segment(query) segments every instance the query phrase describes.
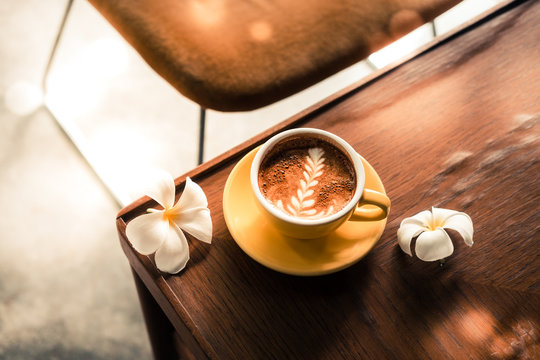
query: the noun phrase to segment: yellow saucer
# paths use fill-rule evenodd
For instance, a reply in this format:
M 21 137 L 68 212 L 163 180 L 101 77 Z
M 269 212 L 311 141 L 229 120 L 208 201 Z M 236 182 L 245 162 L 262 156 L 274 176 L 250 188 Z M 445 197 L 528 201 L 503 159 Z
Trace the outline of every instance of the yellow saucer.
M 372 249 L 383 233 L 386 223 L 386 218 L 378 221 L 347 221 L 334 232 L 324 238 L 304 240 L 287 237 L 278 232 L 261 214 L 251 189 L 250 180 L 250 170 L 253 159 L 258 149 L 257 147 L 241 159 L 230 173 L 224 189 L 223 202 L 223 210 L 226 223 L 233 238 L 242 250 L 256 261 L 267 267 L 280 272 L 293 275 L 308 276 L 327 274 L 341 270 L 355 263 L 363 257 Z M 369 163 L 362 158 L 366 174 L 366 188 L 385 193 L 384 187 L 378 175 Z

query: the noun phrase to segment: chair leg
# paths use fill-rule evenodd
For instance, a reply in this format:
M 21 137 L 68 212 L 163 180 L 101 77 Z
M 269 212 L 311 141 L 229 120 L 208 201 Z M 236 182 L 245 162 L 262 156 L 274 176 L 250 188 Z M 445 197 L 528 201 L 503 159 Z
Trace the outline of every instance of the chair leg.
M 62 20 L 50 53 L 44 73 L 42 78 L 42 82 L 41 84 L 44 97 L 46 93 L 47 79 L 57 50 L 59 42 L 63 33 L 67 19 L 73 4 L 74 0 L 68 0 L 68 1 Z
M 199 129 L 199 136 L 198 157 L 198 165 L 202 164 L 203 160 L 204 151 L 205 131 L 206 109 L 202 107 L 200 108 Z
M 76 124 L 65 119 L 60 120 L 49 107 L 46 101 L 47 89 L 47 81 L 67 20 L 73 4 L 75 0 L 68 0 L 58 31 L 48 58 L 41 82 L 43 97 L 45 100 L 44 107 L 51 115 L 53 119 L 63 132 L 64 134 L 74 147 L 83 157 L 91 169 L 97 176 L 109 194 L 118 206 L 122 207 L 131 202 L 131 199 L 119 189 L 115 188 L 112 184 L 109 178 L 108 173 L 101 168 L 95 159 L 90 148 L 84 144 L 86 144 L 84 137 Z M 199 125 L 198 164 L 203 163 L 204 153 L 206 109 L 201 107 L 200 112 Z
M 53 62 L 57 52 L 58 47 L 64 31 L 67 20 L 73 4 L 75 0 L 68 0 L 57 34 L 50 52 L 42 78 L 41 84 L 44 102 L 42 107 L 49 113 L 56 124 L 75 149 L 82 157 L 104 187 L 111 197 L 120 208 L 126 205 L 132 201 L 130 197 L 118 189 L 113 187 L 108 172 L 101 167 L 92 152 L 82 132 L 75 122 L 65 119 L 61 119 L 50 107 L 47 101 L 47 82 Z

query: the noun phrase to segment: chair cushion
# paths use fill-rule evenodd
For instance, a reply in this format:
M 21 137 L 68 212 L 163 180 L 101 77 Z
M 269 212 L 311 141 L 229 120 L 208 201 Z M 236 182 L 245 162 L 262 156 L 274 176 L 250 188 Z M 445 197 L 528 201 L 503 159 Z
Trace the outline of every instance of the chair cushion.
M 98 10 L 140 54 L 152 68 L 184 95 L 204 107 L 224 111 L 251 110 L 271 103 L 293 94 L 357 62 L 397 38 L 428 21 L 454 5 L 460 0 L 246 0 L 89 0 Z

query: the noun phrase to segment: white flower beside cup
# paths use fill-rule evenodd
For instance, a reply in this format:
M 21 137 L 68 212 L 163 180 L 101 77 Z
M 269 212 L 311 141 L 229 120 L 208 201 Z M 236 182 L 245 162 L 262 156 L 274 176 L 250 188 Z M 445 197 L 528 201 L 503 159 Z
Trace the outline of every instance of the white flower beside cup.
M 161 205 L 163 210 L 147 209 L 148 214 L 142 215 L 132 220 L 127 224 L 126 233 L 128 239 L 136 251 L 144 255 L 148 255 L 155 252 L 155 260 L 157 268 L 163 272 L 178 273 L 185 267 L 189 259 L 189 246 L 183 230 L 204 243 L 211 243 L 212 237 L 212 224 L 207 199 L 202 189 L 188 177 L 186 180 L 185 187 L 179 199 L 175 205 L 175 186 L 173 177 L 165 172 L 157 172 L 153 181 L 145 193 Z
M 404 252 L 412 257 L 411 245 L 412 239 L 416 237 L 415 253 L 418 258 L 425 261 L 430 261 L 443 260 L 452 254 L 454 250 L 453 244 L 445 229 L 451 229 L 457 231 L 468 246 L 473 246 L 473 224 L 471 219 L 466 213 L 445 209 L 433 207 L 431 211 L 427 210 L 421 212 L 412 217 L 406 218 L 402 221 L 399 229 L 397 233 L 399 245 Z

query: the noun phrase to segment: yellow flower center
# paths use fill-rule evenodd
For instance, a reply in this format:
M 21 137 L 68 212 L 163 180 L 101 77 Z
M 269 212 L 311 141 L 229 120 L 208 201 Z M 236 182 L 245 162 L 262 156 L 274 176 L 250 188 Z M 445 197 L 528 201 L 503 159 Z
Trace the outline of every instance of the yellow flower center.
M 162 218 L 172 224 L 173 222 L 174 217 L 177 215 L 175 211 L 174 212 L 172 208 L 165 209 L 163 210 L 159 210 L 152 208 L 147 209 L 147 212 L 150 213 L 162 212 Z
M 438 229 L 439 228 L 441 228 L 445 225 L 443 224 L 445 223 L 433 220 L 432 221 L 428 223 L 428 228 L 430 231 L 434 231 Z
M 171 208 L 167 209 L 165 209 L 163 213 L 163 218 L 167 220 L 172 225 L 174 219 L 177 215 L 177 212 L 175 211 Z

